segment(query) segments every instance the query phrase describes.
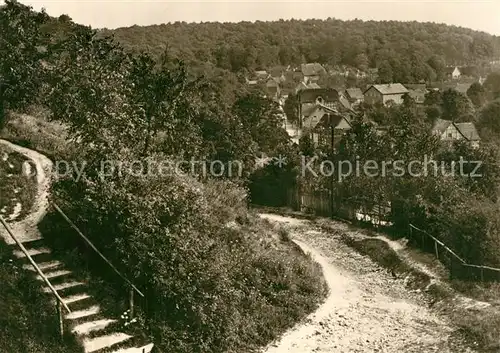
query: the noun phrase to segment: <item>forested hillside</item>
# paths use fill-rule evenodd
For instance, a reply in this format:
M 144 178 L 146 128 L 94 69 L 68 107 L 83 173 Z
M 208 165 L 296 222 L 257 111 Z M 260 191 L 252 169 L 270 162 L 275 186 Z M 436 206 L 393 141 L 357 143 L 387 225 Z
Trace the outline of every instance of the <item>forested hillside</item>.
M 167 50 L 171 56 L 180 58 L 191 63 L 209 63 L 235 72 L 259 68 L 266 68 L 276 65 L 295 65 L 304 62 L 319 62 L 323 64 L 336 65 L 342 64 L 356 67 L 363 70 L 373 66 L 393 73 L 396 81 L 407 82 L 422 79 L 433 79 L 443 74 L 445 65 L 477 64 L 483 61 L 500 57 L 500 38 L 485 33 L 457 27 L 431 23 L 405 22 L 388 21 L 382 22 L 354 20 L 354 21 L 329 20 L 281 20 L 276 22 L 206 23 L 199 24 L 182 22 L 142 27 L 120 28 L 112 31 L 102 30 L 103 35 L 113 33 L 127 50 L 145 50 L 158 55 Z

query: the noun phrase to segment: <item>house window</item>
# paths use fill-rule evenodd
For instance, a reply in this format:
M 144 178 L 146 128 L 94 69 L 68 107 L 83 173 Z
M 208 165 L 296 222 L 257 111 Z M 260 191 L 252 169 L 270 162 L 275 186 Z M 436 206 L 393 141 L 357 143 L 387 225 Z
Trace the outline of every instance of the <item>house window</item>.
M 452 133 L 448 133 L 448 138 L 452 138 Z

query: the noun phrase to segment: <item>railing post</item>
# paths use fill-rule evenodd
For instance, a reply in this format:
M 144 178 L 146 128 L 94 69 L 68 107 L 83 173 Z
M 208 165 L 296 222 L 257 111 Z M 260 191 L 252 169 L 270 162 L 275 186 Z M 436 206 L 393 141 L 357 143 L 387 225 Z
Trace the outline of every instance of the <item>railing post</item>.
M 131 287 L 130 287 L 129 302 L 130 315 L 130 319 L 132 319 L 134 316 L 134 289 Z
M 59 328 L 59 332 L 61 340 L 63 340 L 64 336 L 64 324 L 62 311 L 62 307 L 61 302 L 57 299 L 56 298 L 57 305 L 56 305 L 58 317 Z

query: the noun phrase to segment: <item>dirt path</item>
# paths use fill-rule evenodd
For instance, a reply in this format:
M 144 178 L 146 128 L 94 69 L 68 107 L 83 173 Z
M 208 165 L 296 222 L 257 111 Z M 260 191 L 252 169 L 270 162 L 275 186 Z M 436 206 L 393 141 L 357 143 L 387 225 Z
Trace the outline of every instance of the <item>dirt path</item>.
M 330 291 L 329 295 L 324 304 L 303 323 L 285 334 L 278 343 L 267 348 L 264 353 L 281 353 L 288 352 L 303 353 L 314 352 L 363 353 L 367 352 L 404 353 L 410 352 L 421 353 L 431 352 L 450 353 L 473 352 L 466 348 L 461 348 L 453 337 L 454 328 L 425 305 L 423 294 L 409 292 L 404 286 L 403 280 L 395 278 L 388 272 L 343 244 L 337 236 L 316 230 L 308 221 L 268 214 L 261 214 L 262 217 L 274 222 L 288 225 L 293 240 L 307 252 L 322 266 Z
M 39 153 L 29 149 L 21 147 L 4 140 L 0 139 L 0 143 L 32 160 L 36 167 L 36 176 L 38 187 L 36 198 L 30 213 L 26 218 L 21 221 L 10 224 L 14 232 L 20 241 L 23 242 L 40 239 L 41 235 L 37 227 L 38 223 L 42 220 L 46 213 L 48 206 L 48 196 L 50 185 L 50 175 L 53 164 L 50 159 Z M 1 226 L 0 233 L 8 244 L 15 243 Z

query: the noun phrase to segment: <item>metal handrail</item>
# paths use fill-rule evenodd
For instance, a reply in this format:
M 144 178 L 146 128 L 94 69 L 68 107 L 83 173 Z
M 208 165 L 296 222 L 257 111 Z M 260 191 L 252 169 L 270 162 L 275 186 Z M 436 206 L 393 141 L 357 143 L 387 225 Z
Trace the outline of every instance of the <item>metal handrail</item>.
M 69 314 L 71 311 L 67 305 L 60 296 L 50 282 L 43 272 L 38 266 L 26 249 L 22 243 L 17 239 L 10 227 L 0 215 L 0 222 L 5 228 L 9 234 L 22 251 L 26 256 L 31 264 L 35 269 L 35 270 L 40 276 L 48 286 L 50 290 L 57 300 L 64 308 Z
M 54 207 L 68 223 L 77 233 L 80 237 L 84 239 L 87 244 L 111 267 L 130 287 L 134 291 L 140 295 L 141 297 L 145 297 L 143 293 L 114 266 L 93 244 L 79 229 L 69 218 L 61 209 L 56 203 L 52 202 L 52 204 Z M 130 300 L 133 301 L 133 299 Z

